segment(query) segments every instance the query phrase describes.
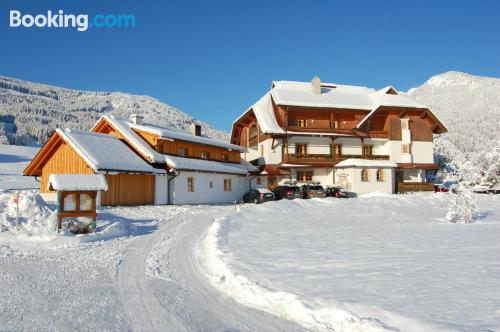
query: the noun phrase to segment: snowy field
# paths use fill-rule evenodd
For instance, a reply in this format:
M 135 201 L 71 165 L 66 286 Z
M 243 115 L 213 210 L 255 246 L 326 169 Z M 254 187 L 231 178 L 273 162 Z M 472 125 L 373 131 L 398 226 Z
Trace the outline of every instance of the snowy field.
M 444 219 L 448 194 L 426 194 L 422 195 L 369 195 L 347 200 L 323 199 L 270 202 L 217 220 L 207 232 L 199 247 L 205 270 L 214 286 L 245 304 L 291 320 L 311 329 L 327 331 L 496 331 L 500 330 L 500 196 L 478 195 L 480 219 L 476 224 L 451 224 Z
M 0 144 L 0 189 L 12 189 L 35 188 L 39 188 L 39 183 L 35 181 L 33 177 L 23 177 L 22 172 L 36 154 L 40 148 L 38 147 L 33 147 L 9 145 Z

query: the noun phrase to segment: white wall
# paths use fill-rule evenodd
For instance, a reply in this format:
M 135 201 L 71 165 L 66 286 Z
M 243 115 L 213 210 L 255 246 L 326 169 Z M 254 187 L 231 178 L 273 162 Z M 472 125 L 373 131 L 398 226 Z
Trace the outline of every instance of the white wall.
M 255 177 L 251 176 L 250 178 L 249 176 L 251 183 L 251 187 L 252 189 L 257 188 L 266 188 L 267 186 L 267 176 L 259 176 L 261 183 L 259 184 L 257 184 L 257 177 Z
M 307 154 L 331 154 L 331 139 L 328 137 L 321 137 L 299 136 L 292 136 L 288 141 L 288 154 L 294 154 L 296 150 L 295 149 L 296 144 L 307 144 Z
M 395 191 L 394 168 L 383 168 L 384 172 L 384 181 L 377 181 L 376 173 L 379 168 L 367 168 L 369 176 L 367 182 L 361 181 L 361 174 L 362 168 L 338 168 L 335 173 L 335 179 L 337 184 L 341 183 L 340 176 L 345 175 L 347 178 L 347 189 L 351 191 L 360 194 L 374 192 L 392 193 Z
M 390 153 L 389 149 L 387 145 L 388 140 L 386 139 L 368 138 L 364 139 L 364 144 L 373 146 L 372 154 L 375 155 L 389 155 Z
M 362 148 L 361 139 L 357 138 L 345 138 L 341 137 L 343 138 L 336 138 L 335 140 L 335 144 L 341 144 L 341 152 L 342 154 L 355 155 L 362 155 Z
M 273 139 L 267 139 L 259 144 L 260 153 L 265 159 L 267 164 L 277 164 L 282 162 L 282 139 L 275 139 L 273 145 Z
M 157 205 L 163 205 L 168 203 L 168 180 L 166 175 L 156 175 L 155 178 L 155 197 L 154 204 Z
M 433 145 L 434 147 L 433 142 L 415 141 L 413 141 L 412 144 L 412 149 L 411 149 L 413 157 L 413 163 L 434 163 L 434 158 L 433 154 L 434 152 Z
M 236 175 L 194 172 L 181 171 L 179 175 L 171 181 L 171 204 L 200 204 L 223 203 L 234 203 L 234 201 L 240 201 L 245 193 L 249 190 L 249 178 L 245 176 L 240 176 Z M 194 177 L 194 192 L 187 192 L 187 177 Z M 224 191 L 224 179 L 231 179 L 232 185 L 232 190 L 228 192 Z M 210 182 L 211 180 L 214 188 L 210 188 Z

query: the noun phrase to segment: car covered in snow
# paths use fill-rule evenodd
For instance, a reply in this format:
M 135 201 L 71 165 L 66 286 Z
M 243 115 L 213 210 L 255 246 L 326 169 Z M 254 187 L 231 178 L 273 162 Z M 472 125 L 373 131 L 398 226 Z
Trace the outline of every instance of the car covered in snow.
M 306 199 L 311 198 L 322 198 L 326 197 L 326 195 L 323 187 L 317 182 L 311 182 L 301 186 L 302 197 Z
M 243 196 L 243 202 L 248 203 L 253 203 L 258 204 L 263 203 L 269 201 L 273 201 L 275 198 L 273 192 L 265 188 L 255 188 L 257 189 L 252 189 Z
M 326 197 L 344 198 L 348 198 L 352 197 L 350 193 L 344 190 L 343 188 L 339 187 L 328 187 L 325 189 L 325 193 Z

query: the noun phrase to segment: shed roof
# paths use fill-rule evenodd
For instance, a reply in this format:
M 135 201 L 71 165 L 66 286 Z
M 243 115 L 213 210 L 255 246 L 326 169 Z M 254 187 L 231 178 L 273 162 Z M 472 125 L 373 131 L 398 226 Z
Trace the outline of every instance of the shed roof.
M 50 174 L 48 184 L 48 189 L 53 189 L 61 191 L 108 191 L 108 185 L 105 176 L 101 174 Z

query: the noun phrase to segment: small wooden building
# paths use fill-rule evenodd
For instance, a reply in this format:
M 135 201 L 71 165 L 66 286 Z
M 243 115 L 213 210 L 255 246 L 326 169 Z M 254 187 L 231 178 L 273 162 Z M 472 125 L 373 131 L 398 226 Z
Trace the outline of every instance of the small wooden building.
M 96 197 L 97 204 L 106 205 L 142 205 L 155 203 L 155 183 L 166 178 L 166 170 L 153 167 L 143 159 L 118 138 L 110 135 L 96 133 L 57 129 L 51 137 L 27 167 L 23 174 L 27 176 L 35 176 L 40 178 L 40 190 L 43 195 L 50 200 L 56 200 L 56 192 L 49 184 L 49 179 L 52 174 L 78 174 L 83 175 L 100 174 L 104 175 L 109 189 Z M 157 177 L 162 179 L 157 181 Z
M 97 218 L 97 193 L 103 191 L 108 191 L 108 186 L 105 177 L 101 174 L 51 174 L 49 178 L 48 189 L 57 191 L 57 207 L 58 229 L 61 229 L 62 219 L 66 218 L 87 217 L 91 218 L 95 222 Z

